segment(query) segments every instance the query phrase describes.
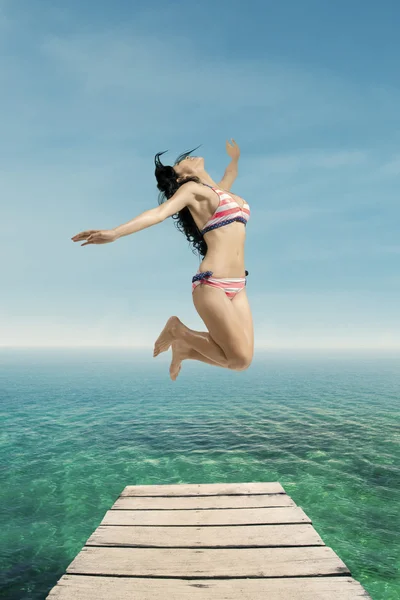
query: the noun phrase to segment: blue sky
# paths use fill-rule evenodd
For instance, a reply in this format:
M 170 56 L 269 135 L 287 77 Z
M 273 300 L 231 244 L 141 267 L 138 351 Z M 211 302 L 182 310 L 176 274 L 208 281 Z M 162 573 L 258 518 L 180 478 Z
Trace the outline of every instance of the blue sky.
M 168 316 L 176 313 L 190 328 L 205 329 L 191 301 L 191 278 L 200 264 L 171 220 L 105 246 L 81 246 L 70 241 L 71 236 L 86 228 L 113 228 L 157 204 L 153 157 L 156 152 L 170 149 L 170 159 L 199 144 L 211 176 L 218 181 L 226 166 L 225 139 L 235 137 L 242 150 L 238 179 L 232 190 L 247 199 L 253 212 L 247 230 L 246 268 L 250 271 L 247 289 L 254 316 L 256 347 L 272 349 L 355 348 L 400 349 L 399 199 L 400 167 L 399 75 L 399 2 L 304 0 L 229 2 L 158 2 L 50 0 L 22 1 L 0 0 L 0 155 L 1 251 L 0 346 L 118 346 L 151 347 Z

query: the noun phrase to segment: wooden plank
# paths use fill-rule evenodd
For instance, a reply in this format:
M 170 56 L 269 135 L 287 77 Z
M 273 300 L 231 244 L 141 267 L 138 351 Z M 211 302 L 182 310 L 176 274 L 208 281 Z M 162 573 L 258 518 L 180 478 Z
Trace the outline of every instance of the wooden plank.
M 110 546 L 173 547 L 237 547 L 300 546 L 325 545 L 322 539 L 311 525 L 307 524 L 297 525 L 287 524 L 285 525 L 233 526 L 207 527 L 152 527 L 130 526 L 99 526 L 87 541 L 85 545 Z
M 298 507 L 278 508 L 238 509 L 188 510 L 136 511 L 132 510 L 108 510 L 100 525 L 129 525 L 192 526 L 225 525 L 275 524 L 294 523 L 311 523 L 311 519 Z
M 159 509 L 164 510 L 168 509 L 172 510 L 181 509 L 216 509 L 239 508 L 280 507 L 296 506 L 293 500 L 286 494 L 257 494 L 259 495 L 213 496 L 159 497 L 119 497 L 111 509 L 155 510 Z
M 120 496 L 183 496 L 230 495 L 239 494 L 243 495 L 254 494 L 268 494 L 285 493 L 284 489 L 279 482 L 270 482 L 252 483 L 229 483 L 207 484 L 183 484 L 161 485 L 126 486 Z
M 67 568 L 67 574 L 101 575 L 109 576 L 199 578 L 228 577 L 280 577 L 337 575 L 350 574 L 347 567 L 331 548 L 325 546 L 315 547 L 239 549 L 190 549 L 95 547 L 86 546 L 82 550 Z
M 46 598 L 50 600 L 158 600 L 163 599 L 190 600 L 259 600 L 263 598 L 274 600 L 366 600 L 371 598 L 358 582 L 348 577 L 310 577 L 278 579 L 195 580 L 130 578 L 64 575 Z

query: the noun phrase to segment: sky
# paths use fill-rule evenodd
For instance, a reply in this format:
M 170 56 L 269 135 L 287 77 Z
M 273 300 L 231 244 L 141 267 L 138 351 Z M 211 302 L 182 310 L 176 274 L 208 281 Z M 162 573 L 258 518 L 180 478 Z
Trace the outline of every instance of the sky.
M 70 237 L 85 229 L 110 229 L 157 205 L 154 153 L 168 149 L 164 162 L 200 144 L 207 171 L 218 182 L 229 162 L 224 141 L 234 137 L 241 149 L 238 178 L 231 190 L 246 199 L 251 208 L 246 245 L 247 291 L 254 319 L 256 349 L 351 349 L 400 350 L 400 253 L 399 228 L 400 138 L 399 3 L 395 0 L 314 0 L 179 2 L 172 1 L 90 0 L 0 0 L 0 347 L 76 347 L 93 346 L 150 348 L 170 315 L 177 314 L 187 326 L 197 330 L 206 329 L 192 303 L 191 280 L 200 263 L 171 219 L 111 244 L 80 247 Z

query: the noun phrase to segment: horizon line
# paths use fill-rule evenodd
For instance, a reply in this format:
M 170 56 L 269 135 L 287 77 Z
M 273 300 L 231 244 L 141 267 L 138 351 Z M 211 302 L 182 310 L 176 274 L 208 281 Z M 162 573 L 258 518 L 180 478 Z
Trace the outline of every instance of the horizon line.
M 398 346 L 389 346 L 385 347 L 379 346 L 340 346 L 331 346 L 299 347 L 301 346 L 292 347 L 256 346 L 254 351 L 347 351 L 378 351 L 376 352 L 389 351 L 400 352 L 400 345 Z M 154 345 L 144 346 L 118 345 L 81 345 L 77 346 L 67 345 L 0 345 L 0 350 L 25 349 L 102 349 L 115 350 L 119 349 L 132 350 L 153 350 Z

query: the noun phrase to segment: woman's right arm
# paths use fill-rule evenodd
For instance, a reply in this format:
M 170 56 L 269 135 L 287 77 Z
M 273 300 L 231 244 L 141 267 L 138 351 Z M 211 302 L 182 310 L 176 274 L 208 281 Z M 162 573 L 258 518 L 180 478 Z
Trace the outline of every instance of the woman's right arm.
M 116 239 L 139 231 L 164 221 L 167 218 L 177 213 L 185 207 L 192 205 L 195 197 L 195 190 L 198 184 L 194 182 L 189 182 L 178 189 L 178 191 L 168 200 L 156 207 L 148 210 L 128 222 L 113 229 L 116 235 Z
M 187 206 L 191 206 L 194 201 L 196 191 L 198 184 L 194 182 L 189 182 L 178 189 L 178 190 L 171 198 L 160 205 L 154 208 L 147 210 L 125 224 L 120 225 L 110 230 L 87 230 L 76 235 L 71 239 L 75 242 L 87 240 L 82 246 L 90 244 L 102 244 L 111 242 L 121 237 L 134 233 L 162 222 L 167 218 L 175 214 Z

